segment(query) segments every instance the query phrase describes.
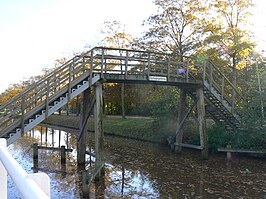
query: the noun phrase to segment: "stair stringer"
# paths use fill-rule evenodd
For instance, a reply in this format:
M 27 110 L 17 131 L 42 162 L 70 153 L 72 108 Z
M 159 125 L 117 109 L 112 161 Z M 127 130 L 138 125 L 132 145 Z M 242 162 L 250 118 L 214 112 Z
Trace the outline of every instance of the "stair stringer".
M 24 132 L 26 132 L 30 130 L 39 124 L 43 121 L 48 117 L 65 105 L 71 100 L 75 97 L 100 80 L 100 75 L 97 74 L 92 78 L 91 85 L 89 79 L 85 80 L 83 80 L 81 86 L 79 83 L 76 88 L 71 89 L 71 93 L 69 98 L 68 93 L 67 94 L 66 92 L 64 97 L 60 97 L 60 101 L 54 101 L 54 106 L 49 106 L 48 113 L 46 116 L 45 110 L 42 110 L 42 114 L 38 114 L 34 115 L 36 119 L 32 119 L 28 120 L 30 121 L 29 123 L 24 125 Z M 10 137 L 8 138 L 7 139 L 7 145 L 9 145 L 13 143 L 17 140 L 22 137 L 23 133 L 20 127 L 15 127 L 16 131 L 15 133 L 10 133 Z

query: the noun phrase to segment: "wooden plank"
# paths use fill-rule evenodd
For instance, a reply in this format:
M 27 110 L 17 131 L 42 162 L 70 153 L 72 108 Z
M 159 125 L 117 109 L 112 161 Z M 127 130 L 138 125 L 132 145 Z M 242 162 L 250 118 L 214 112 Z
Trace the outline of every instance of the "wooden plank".
M 94 153 L 87 151 L 86 150 L 86 154 L 91 156 L 96 157 L 95 153 Z
M 90 175 L 88 172 L 87 170 L 86 172 L 86 184 L 90 184 L 93 180 L 101 171 L 105 165 L 104 161 L 103 163 L 102 161 L 101 163 L 97 165 L 95 169 L 94 169 Z
M 186 148 L 190 148 L 194 149 L 201 150 L 204 148 L 201 146 L 191 144 L 181 143 L 176 143 L 173 145 L 178 146 L 185 147 Z
M 264 150 L 260 151 L 247 150 L 241 149 L 232 149 L 222 148 L 218 148 L 218 151 L 221 152 L 227 152 L 242 153 L 247 153 L 262 154 L 266 154 L 266 151 L 262 151 Z
M 61 148 L 59 147 L 51 147 L 41 146 L 37 146 L 37 149 L 50 150 L 57 151 L 61 151 Z M 74 150 L 72 149 L 65 149 L 66 152 L 71 152 Z M 33 148 L 34 148 L 34 146 L 30 146 Z

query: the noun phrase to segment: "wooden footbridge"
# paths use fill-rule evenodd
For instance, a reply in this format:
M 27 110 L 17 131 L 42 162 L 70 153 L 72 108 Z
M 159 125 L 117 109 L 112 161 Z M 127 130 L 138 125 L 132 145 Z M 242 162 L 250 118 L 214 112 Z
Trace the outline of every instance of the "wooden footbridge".
M 82 110 L 78 149 L 78 162 L 82 164 L 85 160 L 86 145 L 85 141 L 87 128 L 86 122 L 92 110 L 94 110 L 96 143 L 95 144 L 96 159 L 102 160 L 101 152 L 103 145 L 102 114 L 102 84 L 106 82 L 120 83 L 144 84 L 149 83 L 153 84 L 175 86 L 181 89 L 179 119 L 179 125 L 176 131 L 176 150 L 180 151 L 182 146 L 185 146 L 182 142 L 183 133 L 182 126 L 192 107 L 187 112 L 185 106 L 186 96 L 191 96 L 194 100 L 197 108 L 199 132 L 200 132 L 201 142 L 199 147 L 202 151 L 203 157 L 208 157 L 206 129 L 205 128 L 205 112 L 216 121 L 223 123 L 227 129 L 233 130 L 239 127 L 240 122 L 240 118 L 236 110 L 236 100 L 241 100 L 236 90 L 226 76 L 217 69 L 212 63 L 208 62 L 198 64 L 194 61 L 186 58 L 184 62 L 178 62 L 175 57 L 167 54 L 143 51 L 98 47 L 95 47 L 89 51 L 74 57 L 60 67 L 56 69 L 46 76 L 26 89 L 7 103 L 0 107 L 0 137 L 7 139 L 9 145 L 21 137 L 26 132 L 36 126 L 79 94 L 83 94 L 83 106 Z M 90 101 L 91 88 L 94 88 L 94 98 Z M 182 75 L 178 72 L 181 67 L 185 71 Z

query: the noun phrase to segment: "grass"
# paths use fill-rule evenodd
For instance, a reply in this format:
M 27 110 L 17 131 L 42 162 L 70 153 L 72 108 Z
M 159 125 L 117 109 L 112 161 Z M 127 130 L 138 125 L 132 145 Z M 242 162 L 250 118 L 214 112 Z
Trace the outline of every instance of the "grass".
M 127 117 L 125 120 L 120 117 L 105 116 L 103 120 L 103 124 L 104 132 L 108 134 L 141 140 L 147 141 L 154 142 L 164 143 L 166 139 L 167 135 L 167 131 L 160 125 L 156 119 L 150 118 Z M 80 122 L 80 118 L 76 116 L 56 115 L 52 115 L 43 122 L 45 123 L 55 125 L 75 128 L 79 128 Z M 92 117 L 88 120 L 88 130 L 93 131 L 94 129 L 94 121 Z

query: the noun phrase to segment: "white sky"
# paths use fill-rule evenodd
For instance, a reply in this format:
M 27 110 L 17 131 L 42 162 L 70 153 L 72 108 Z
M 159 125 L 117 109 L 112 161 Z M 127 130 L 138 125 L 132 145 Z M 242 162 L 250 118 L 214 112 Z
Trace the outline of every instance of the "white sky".
M 22 0 L 0 0 L 0 93 L 7 89 L 9 84 L 19 82 L 25 80 L 34 75 L 40 74 L 42 69 L 46 67 L 50 68 L 53 67 L 54 60 L 69 56 L 75 51 L 81 51 L 90 50 L 83 48 L 87 45 L 96 45 L 99 41 L 100 29 L 104 21 L 118 20 L 127 25 L 127 31 L 134 36 L 142 32 L 141 27 L 142 22 L 155 12 L 153 0 Z M 260 44 L 260 48 L 266 50 L 266 0 L 252 0 L 258 5 L 255 14 L 252 27 L 255 33 L 255 38 Z

